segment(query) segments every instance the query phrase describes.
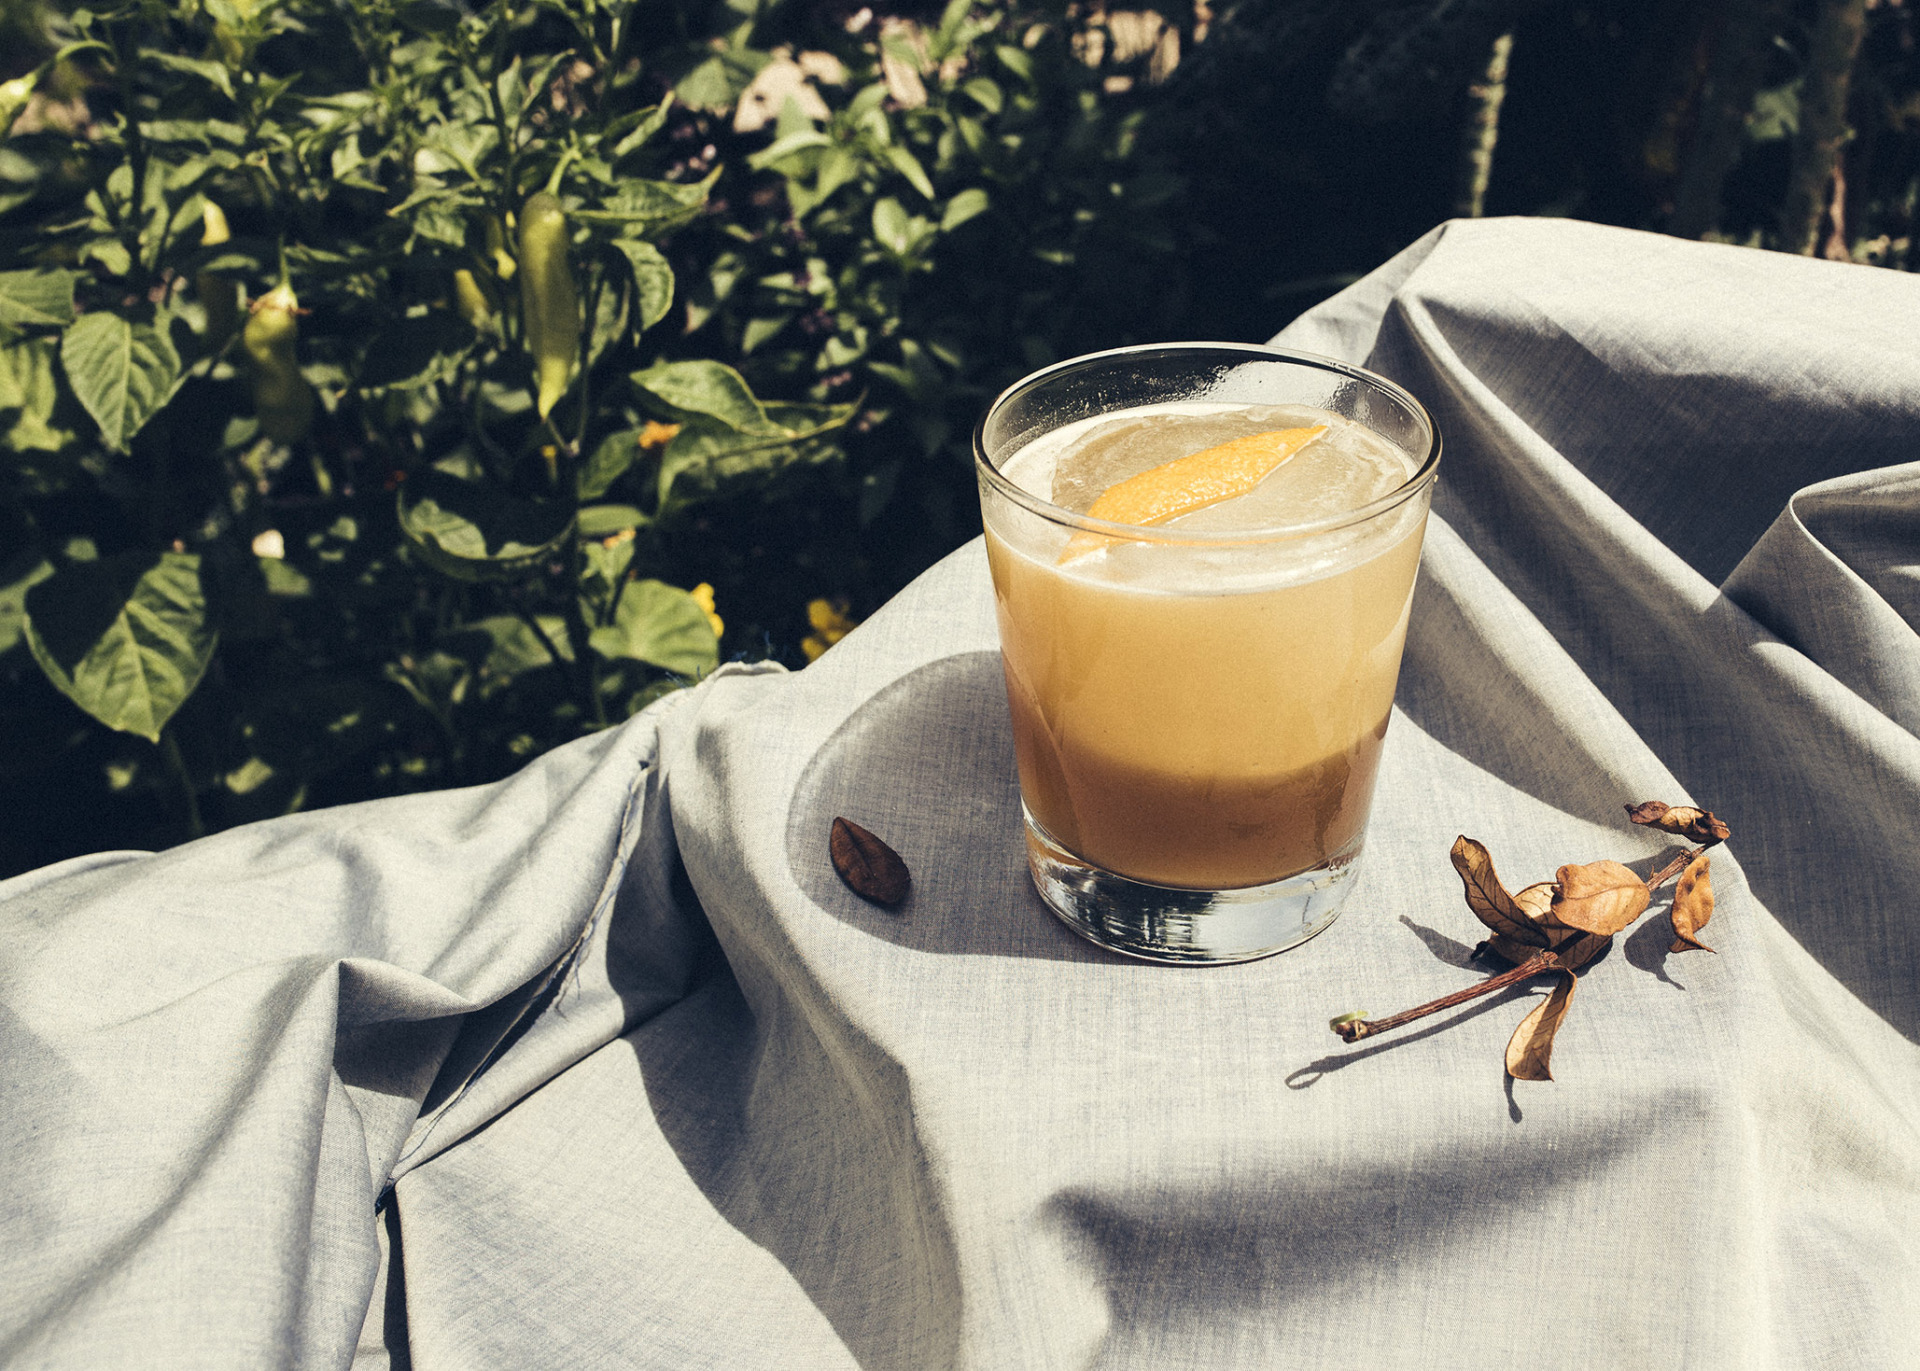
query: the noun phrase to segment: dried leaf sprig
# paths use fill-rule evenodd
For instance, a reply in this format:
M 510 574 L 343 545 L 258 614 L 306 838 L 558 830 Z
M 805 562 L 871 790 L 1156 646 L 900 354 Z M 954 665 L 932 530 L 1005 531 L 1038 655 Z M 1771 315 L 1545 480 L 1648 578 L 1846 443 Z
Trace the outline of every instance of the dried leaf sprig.
M 1697 938 L 1712 915 L 1714 899 L 1706 850 L 1730 837 L 1730 828 L 1708 810 L 1651 801 L 1625 806 L 1630 821 L 1699 843 L 1643 880 L 1627 867 L 1613 860 L 1560 867 L 1554 881 L 1536 883 L 1511 894 L 1500 880 L 1486 846 L 1463 835 L 1456 839 L 1449 855 L 1463 883 L 1466 903 L 1492 936 L 1474 948 L 1474 956 L 1490 953 L 1512 964 L 1512 969 L 1415 1008 L 1375 1021 L 1358 1012 L 1331 1019 L 1330 1028 L 1350 1044 L 1543 974 L 1559 977 L 1550 994 L 1517 1026 L 1506 1051 L 1506 1071 L 1516 1079 L 1549 1080 L 1552 1041 L 1566 1015 L 1577 981 L 1573 973 L 1609 947 L 1613 936 L 1630 926 L 1648 909 L 1654 891 L 1677 875 L 1679 880 L 1669 911 L 1674 935 L 1671 951 L 1712 950 Z

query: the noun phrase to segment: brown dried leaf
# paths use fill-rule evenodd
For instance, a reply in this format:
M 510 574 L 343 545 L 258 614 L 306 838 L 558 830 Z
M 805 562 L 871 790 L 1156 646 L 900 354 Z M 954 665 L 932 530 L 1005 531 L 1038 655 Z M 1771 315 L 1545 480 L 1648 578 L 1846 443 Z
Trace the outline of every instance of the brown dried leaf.
M 1610 945 L 1610 938 L 1561 925 L 1552 915 L 1552 902 L 1559 892 L 1556 883 L 1542 882 L 1525 888 L 1514 896 L 1515 901 L 1526 914 L 1540 921 L 1545 929 L 1549 946 L 1569 969 L 1575 969 L 1587 963 Z
M 1596 958 L 1611 945 L 1611 937 L 1571 930 L 1564 930 L 1558 935 L 1563 941 L 1557 941 L 1552 945 L 1556 955 L 1569 970 L 1577 969 Z
M 1556 889 L 1553 882 L 1539 882 L 1522 889 L 1513 896 L 1513 903 L 1519 907 L 1523 914 L 1535 923 L 1546 923 Z
M 1710 845 L 1727 840 L 1730 836 L 1730 828 L 1710 812 L 1689 806 L 1673 807 L 1658 801 L 1648 801 L 1637 805 L 1624 806 L 1631 822 L 1677 835 L 1695 843 Z
M 1554 888 L 1551 883 L 1539 883 L 1514 894 L 1511 898 L 1523 917 L 1535 922 L 1550 947 L 1557 931 L 1545 921 Z M 1476 946 L 1473 955 L 1477 957 L 1483 952 L 1489 952 L 1516 966 L 1537 955 L 1541 944 L 1522 942 L 1504 935 L 1497 934 Z M 1560 936 L 1574 936 L 1563 932 Z
M 869 830 L 842 817 L 835 817 L 830 828 L 829 850 L 833 866 L 843 881 L 858 895 L 873 902 L 888 906 L 898 905 L 910 894 L 911 878 L 907 866 L 895 851 Z
M 1514 1031 L 1506 1050 L 1506 1068 L 1509 1075 L 1518 1080 L 1551 1081 L 1550 1060 L 1554 1038 L 1566 1015 L 1577 981 L 1570 972 L 1560 978 L 1549 995 L 1521 1021 Z
M 1593 863 L 1562 866 L 1557 873 L 1558 890 L 1552 902 L 1551 917 L 1562 926 L 1606 937 L 1625 929 L 1646 910 L 1651 897 L 1645 882 L 1626 866 L 1608 859 Z
M 1528 960 L 1540 951 L 1539 947 L 1522 943 L 1502 935 L 1496 935 L 1477 945 L 1473 950 L 1472 956 L 1478 957 L 1484 952 L 1489 952 L 1516 966 Z
M 1703 852 L 1692 861 L 1680 876 L 1670 911 L 1670 916 L 1675 937 L 1670 950 L 1675 953 L 1687 950 L 1713 950 L 1694 936 L 1710 921 L 1714 905 L 1714 894 L 1710 879 L 1708 855 Z
M 1452 862 L 1462 879 L 1469 908 L 1497 937 L 1537 947 L 1547 945 L 1546 934 L 1515 901 L 1500 881 L 1485 845 L 1462 835 L 1458 837 L 1450 852 Z

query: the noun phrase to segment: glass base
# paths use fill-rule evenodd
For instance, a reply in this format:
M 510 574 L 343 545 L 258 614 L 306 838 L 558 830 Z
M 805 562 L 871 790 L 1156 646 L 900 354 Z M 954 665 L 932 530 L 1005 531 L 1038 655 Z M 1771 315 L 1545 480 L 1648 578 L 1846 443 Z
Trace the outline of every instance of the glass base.
M 1227 964 L 1262 958 L 1294 947 L 1324 930 L 1336 918 L 1358 869 L 1360 841 L 1321 866 L 1266 885 L 1220 890 L 1168 887 L 1135 880 L 1087 863 L 1059 845 L 1023 807 L 1030 871 L 1042 900 L 1069 928 L 1105 948 L 1144 960 L 1183 964 Z

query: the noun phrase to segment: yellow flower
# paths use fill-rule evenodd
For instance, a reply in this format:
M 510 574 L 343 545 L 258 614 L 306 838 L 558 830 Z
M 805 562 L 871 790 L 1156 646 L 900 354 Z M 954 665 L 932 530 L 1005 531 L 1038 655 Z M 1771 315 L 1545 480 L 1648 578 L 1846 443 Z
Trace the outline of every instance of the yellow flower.
M 713 587 L 708 583 L 702 582 L 688 593 L 705 614 L 717 639 L 721 637 L 724 631 L 724 621 L 715 611 L 715 599 Z
M 842 639 L 856 627 L 858 621 L 850 617 L 847 599 L 841 597 L 830 601 L 823 598 L 810 601 L 807 608 L 809 623 L 815 631 L 802 640 L 801 647 L 809 662 L 816 661 L 833 645 Z
M 640 432 L 637 445 L 642 449 L 663 448 L 681 431 L 683 425 L 649 421 Z

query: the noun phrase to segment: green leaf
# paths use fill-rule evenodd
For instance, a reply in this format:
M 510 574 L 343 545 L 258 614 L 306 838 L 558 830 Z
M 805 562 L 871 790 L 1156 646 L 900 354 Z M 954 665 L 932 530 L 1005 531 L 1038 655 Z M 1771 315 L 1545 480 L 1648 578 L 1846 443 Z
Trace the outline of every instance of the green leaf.
M 269 595 L 285 598 L 305 598 L 312 594 L 312 581 L 296 567 L 283 559 L 273 558 L 259 559 L 259 567 L 266 590 Z
M 589 341 L 588 366 L 595 364 L 609 346 L 626 338 L 628 333 L 629 297 L 616 283 L 606 282 L 605 288 L 595 291 L 595 315 Z
M 905 256 L 912 245 L 908 216 L 898 201 L 890 196 L 875 202 L 871 214 L 873 233 L 882 245 L 897 256 Z
M 731 430 L 786 439 L 792 437 L 770 421 L 766 410 L 736 370 L 716 361 L 701 359 L 658 363 L 649 369 L 631 374 L 632 383 L 681 415 L 710 417 Z
M 975 0 L 950 0 L 943 10 L 933 38 L 935 61 L 944 58 L 972 9 Z
M 600 504 L 582 508 L 579 512 L 576 533 L 582 539 L 598 539 L 645 525 L 649 522 L 648 516 L 635 506 L 623 504 Z
M 79 274 L 65 270 L 34 269 L 30 270 L 0 272 L 0 324 L 16 327 L 38 325 L 65 326 L 73 321 L 73 288 Z
M 389 662 L 384 669 L 385 678 L 402 688 L 414 701 L 451 731 L 453 710 L 466 699 L 474 672 L 467 660 L 437 649 L 418 657 L 408 656 L 397 662 Z
M 30 338 L 0 349 L 0 411 L 19 410 L 0 434 L 0 443 L 14 452 L 60 451 L 73 436 L 50 425 L 60 395 L 54 369 L 56 347 L 51 337 Z
M 794 441 L 819 437 L 845 426 L 853 419 L 859 408 L 857 403 L 834 405 L 768 402 L 766 408 L 771 420 L 789 434 Z
M 464 247 L 467 234 L 467 222 L 461 207 L 472 204 L 470 200 L 446 200 L 424 206 L 411 215 L 411 228 L 420 238 L 452 248 Z
M 985 211 L 989 206 L 989 198 L 985 190 L 978 188 L 970 188 L 955 195 L 949 202 L 942 216 L 940 227 L 943 232 L 948 232 Z
M 86 712 L 110 728 L 158 741 L 161 729 L 196 688 L 217 647 L 217 635 L 210 626 L 197 554 L 169 552 L 157 555 L 133 553 L 99 561 L 70 563 L 32 588 L 26 596 L 26 634 L 30 651 L 49 680 Z
M 750 318 L 743 331 L 741 349 L 742 355 L 749 355 L 764 343 L 779 333 L 794 317 L 791 312 L 776 315 Z
M 109 276 L 124 276 L 132 270 L 133 256 L 117 236 L 107 235 L 94 240 L 80 249 L 78 259 L 82 265 L 89 261 L 97 262 Z
M 639 149 L 663 127 L 672 108 L 673 97 L 670 92 L 668 97 L 655 106 L 624 116 L 610 124 L 600 137 L 604 139 L 610 137 L 619 138 L 610 155 L 612 160 L 616 161 Z
M 175 349 L 163 333 L 146 324 L 134 324 L 114 312 L 98 311 L 80 316 L 63 334 L 61 352 L 63 365 L 74 393 L 99 426 L 102 437 L 110 447 L 121 450 L 168 398 L 181 367 Z
M 745 488 L 762 486 L 788 469 L 821 465 L 841 459 L 839 448 L 816 440 L 850 421 L 858 406 L 770 405 L 767 411 L 780 436 L 757 435 L 730 429 L 708 420 L 690 420 L 662 453 L 657 483 L 658 508 L 665 510 Z
M 603 542 L 593 541 L 582 544 L 581 600 L 589 623 L 600 624 L 608 618 L 608 611 L 616 602 L 621 583 L 632 563 L 635 552 L 635 541 L 630 538 Z
M 0 589 L 0 655 L 10 651 L 22 638 L 25 621 L 25 602 L 28 592 L 37 584 L 55 573 L 52 564 L 36 554 L 17 558 L 4 572 L 12 577 Z
M 408 478 L 397 490 L 397 511 L 402 532 L 425 563 L 441 573 L 462 581 L 512 581 L 536 575 L 564 548 L 575 527 L 572 511 L 560 502 L 533 502 L 510 497 L 485 484 L 466 481 L 431 468 Z
M 904 146 L 892 144 L 883 150 L 885 157 L 908 181 L 922 197 L 932 201 L 935 194 L 932 184 L 922 166 Z
M 713 670 L 718 660 L 718 643 L 705 613 L 686 591 L 649 579 L 630 583 L 621 596 L 613 623 L 593 630 L 588 640 L 593 650 L 607 659 L 635 659 L 682 676 L 699 677 Z
M 231 100 L 234 94 L 228 69 L 219 62 L 192 58 L 155 49 L 140 49 L 139 58 L 143 61 L 196 77 L 218 89 Z
M 718 52 L 697 65 L 676 83 L 672 94 L 681 103 L 702 112 L 717 113 L 728 110 L 771 58 L 770 54 L 748 50 Z
M 223 779 L 227 789 L 237 795 L 247 795 L 260 788 L 276 774 L 274 768 L 258 758 L 250 756 L 240 767 L 226 774 Z
M 581 467 L 577 479 L 577 493 L 582 501 L 594 500 L 600 497 L 628 470 L 639 455 L 640 430 L 621 430 L 603 439 Z
M 636 287 L 638 308 L 637 331 L 643 332 L 664 318 L 671 306 L 674 292 L 674 274 L 665 257 L 650 244 L 634 239 L 616 239 L 613 244 L 627 259 L 631 267 Z
M 571 217 L 585 224 L 620 228 L 630 233 L 657 234 L 684 225 L 698 216 L 720 171 L 716 168 L 708 177 L 697 183 L 683 184 L 649 180 L 631 180 L 624 183 L 619 191 L 596 207 L 574 211 Z
M 961 90 L 989 113 L 998 115 L 1004 106 L 1004 97 L 998 85 L 988 77 L 975 77 L 965 82 Z
M 754 170 L 762 170 L 775 165 L 795 153 L 811 148 L 832 147 L 832 141 L 827 135 L 813 128 L 806 128 L 780 138 L 766 148 L 749 156 L 747 165 Z
M 476 181 L 482 179 L 479 167 L 499 143 L 499 132 L 492 124 L 450 123 L 438 124 L 426 134 L 413 164 L 416 172 L 441 173 L 457 168 Z
M 836 144 L 822 153 L 812 187 L 790 179 L 788 185 L 789 202 L 796 218 L 804 218 L 831 197 L 835 191 L 858 178 L 862 167 L 860 159 L 846 147 Z
M 489 697 L 521 675 L 557 665 L 554 655 L 522 618 L 516 615 L 495 615 L 481 618 L 441 636 L 443 644 L 454 654 L 474 664 L 482 696 Z M 535 620 L 563 662 L 572 660 L 564 621 L 559 615 L 538 615 Z
M 412 0 L 400 6 L 396 13 L 401 22 L 420 33 L 437 36 L 446 34 L 457 28 L 462 17 L 461 11 L 450 5 L 423 0 Z
M 1758 91 L 1755 95 L 1747 126 L 1747 137 L 1754 142 L 1771 142 L 1793 137 L 1799 130 L 1802 80 L 1796 79 L 1784 85 Z

